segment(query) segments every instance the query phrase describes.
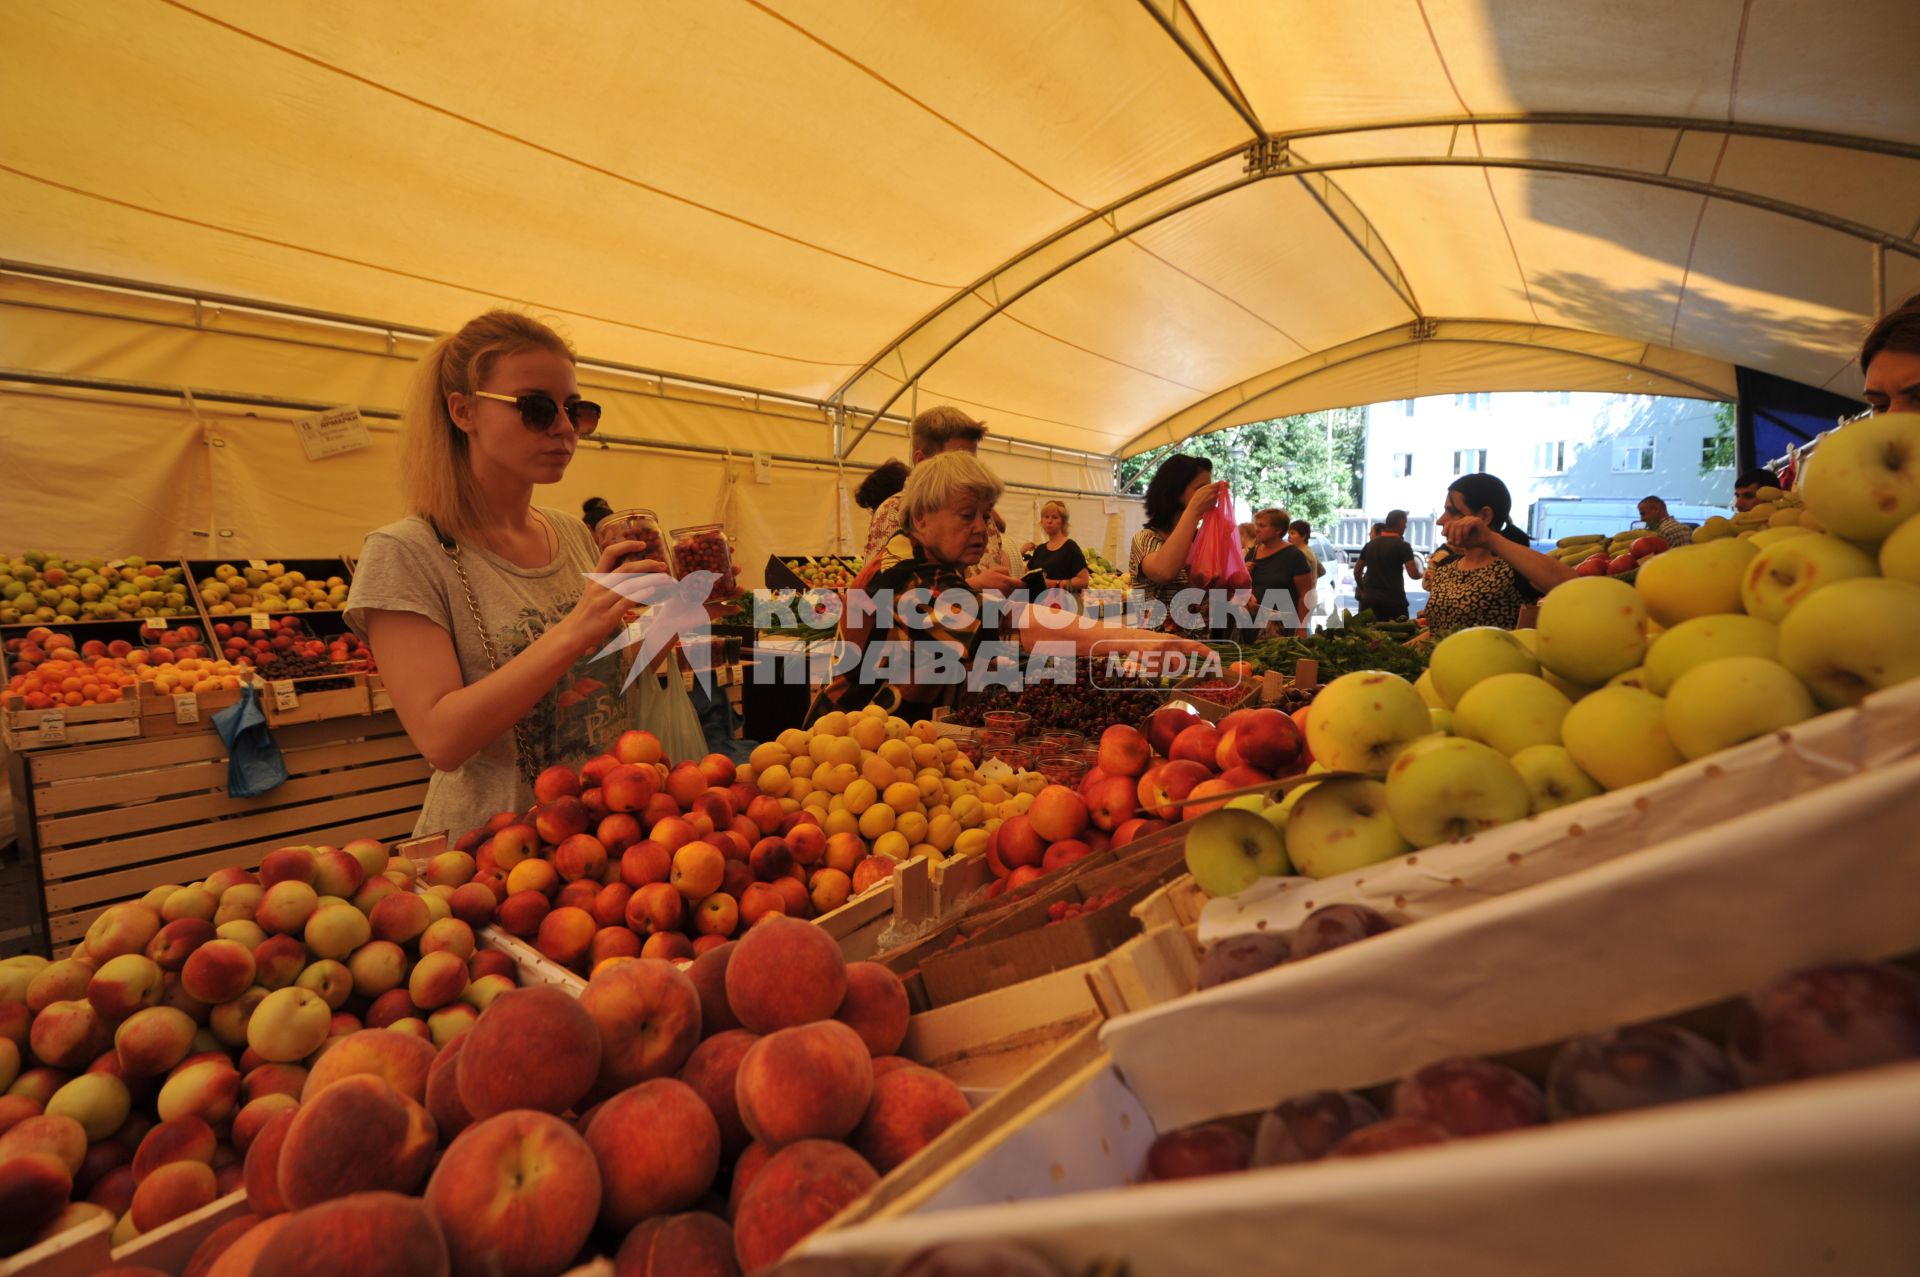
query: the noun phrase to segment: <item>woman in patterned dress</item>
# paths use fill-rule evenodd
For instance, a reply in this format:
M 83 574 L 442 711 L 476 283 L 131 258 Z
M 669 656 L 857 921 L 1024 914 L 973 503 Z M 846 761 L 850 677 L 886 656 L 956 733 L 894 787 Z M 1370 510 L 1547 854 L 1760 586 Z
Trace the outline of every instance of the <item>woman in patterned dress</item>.
M 1445 506 L 1438 522 L 1445 540 L 1444 550 L 1431 557 L 1424 581 L 1430 597 L 1422 614 L 1432 638 L 1442 638 L 1458 630 L 1478 626 L 1516 629 L 1521 608 L 1536 601 L 1549 590 L 1575 577 L 1573 568 L 1531 548 L 1524 533 L 1511 522 L 1511 497 L 1505 484 L 1492 474 L 1479 473 L 1462 476 L 1449 487 Z
M 1133 538 L 1128 571 L 1134 586 L 1166 612 L 1163 629 L 1200 638 L 1205 635 L 1207 626 L 1186 627 L 1175 621 L 1172 610 L 1179 595 L 1190 588 L 1186 562 L 1203 516 L 1215 507 L 1219 490 L 1213 479 L 1211 461 L 1183 453 L 1168 457 L 1156 471 L 1145 496 L 1146 524 Z

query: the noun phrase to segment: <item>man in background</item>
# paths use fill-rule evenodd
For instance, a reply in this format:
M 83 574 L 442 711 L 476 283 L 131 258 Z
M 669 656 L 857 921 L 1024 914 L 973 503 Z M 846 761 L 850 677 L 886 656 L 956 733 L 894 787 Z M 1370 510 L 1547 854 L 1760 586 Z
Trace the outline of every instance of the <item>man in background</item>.
M 1379 532 L 1361 550 L 1355 565 L 1356 599 L 1362 610 L 1371 611 L 1378 620 L 1405 620 L 1409 612 L 1404 581 L 1421 579 L 1416 555 L 1404 536 L 1408 516 L 1405 510 L 1396 509 L 1389 513 Z
M 1739 473 L 1734 484 L 1734 508 L 1736 512 L 1747 512 L 1757 504 L 1757 492 L 1762 487 L 1777 486 L 1778 481 L 1773 472 L 1764 468 L 1755 468 Z
M 1640 502 L 1638 508 L 1640 516 L 1648 528 L 1674 548 L 1690 544 L 1692 540 L 1692 530 L 1672 516 L 1662 498 L 1649 495 Z

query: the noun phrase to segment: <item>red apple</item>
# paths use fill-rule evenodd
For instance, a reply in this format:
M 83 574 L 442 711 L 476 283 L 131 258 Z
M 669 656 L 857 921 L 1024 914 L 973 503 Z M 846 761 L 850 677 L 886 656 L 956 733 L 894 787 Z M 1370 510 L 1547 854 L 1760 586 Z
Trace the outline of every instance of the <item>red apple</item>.
M 1631 544 L 1630 551 L 1637 560 L 1644 559 L 1664 552 L 1670 548 L 1664 537 L 1652 534 L 1635 539 Z
M 1094 853 L 1094 849 L 1087 843 L 1071 839 L 1057 842 L 1049 847 L 1041 863 L 1042 871 L 1049 871 L 1074 862 Z
M 1100 737 L 1098 760 L 1100 770 L 1110 775 L 1136 778 L 1143 774 L 1152 761 L 1153 748 L 1146 736 L 1133 726 L 1117 724 L 1107 728 Z
M 1287 775 L 1299 770 L 1305 744 L 1303 735 L 1290 717 L 1278 709 L 1263 708 L 1235 713 L 1223 722 L 1221 738 L 1215 760 L 1223 771 L 1246 765 L 1273 776 Z
M 1179 803 L 1187 797 L 1197 785 L 1212 777 L 1210 769 L 1197 761 L 1175 760 L 1150 768 L 1138 783 L 1138 793 L 1142 810 L 1161 819 L 1176 822 L 1184 818 Z
M 1084 792 L 1092 825 L 1098 830 L 1113 831 L 1134 818 L 1138 812 L 1138 784 L 1133 778 L 1123 775 L 1108 775 Z
M 1035 827 L 1029 815 L 1017 814 L 1007 818 L 997 832 L 995 841 L 998 857 L 1010 871 L 1023 867 L 1039 865 L 1044 857 L 1048 842 Z
M 1026 815 L 1035 832 L 1048 842 L 1077 838 L 1087 825 L 1089 816 L 1087 804 L 1072 790 L 1062 785 L 1047 785 L 1035 798 Z M 1003 845 L 1002 854 L 1005 859 L 1008 853 Z
M 1626 552 L 1612 559 L 1607 568 L 1607 574 L 1614 576 L 1623 575 L 1634 570 L 1639 563 L 1630 552 Z
M 1219 731 L 1213 725 L 1203 722 L 1196 722 L 1183 729 L 1174 740 L 1168 756 L 1171 761 L 1190 761 L 1200 764 L 1211 773 L 1214 769 L 1221 738 Z
M 1169 757 L 1175 738 L 1188 727 L 1203 722 L 1199 715 L 1190 709 L 1178 706 L 1165 706 L 1153 712 L 1146 722 L 1145 734 L 1154 752 L 1164 757 Z

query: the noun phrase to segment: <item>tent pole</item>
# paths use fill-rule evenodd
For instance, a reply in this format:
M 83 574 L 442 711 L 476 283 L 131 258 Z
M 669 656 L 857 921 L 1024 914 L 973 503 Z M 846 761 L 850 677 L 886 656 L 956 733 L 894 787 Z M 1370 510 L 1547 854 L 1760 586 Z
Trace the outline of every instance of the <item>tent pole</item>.
M 1885 245 L 1877 243 L 1872 246 L 1872 315 L 1876 321 L 1887 313 Z

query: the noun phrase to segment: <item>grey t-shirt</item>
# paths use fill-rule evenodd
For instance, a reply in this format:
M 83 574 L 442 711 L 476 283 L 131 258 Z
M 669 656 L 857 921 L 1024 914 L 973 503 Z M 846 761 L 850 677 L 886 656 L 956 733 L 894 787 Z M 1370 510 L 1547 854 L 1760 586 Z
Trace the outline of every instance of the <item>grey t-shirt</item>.
M 434 772 L 415 835 L 450 831 L 457 836 L 504 810 L 524 810 L 533 803 L 531 782 L 541 768 L 559 763 L 576 767 L 608 747 L 619 732 L 637 724 L 636 702 L 622 691 L 628 663 L 619 652 L 597 661 L 590 652 L 527 714 L 524 732 L 537 756 L 518 760 L 512 732 L 487 744 L 455 772 Z M 364 638 L 369 611 L 411 612 L 429 618 L 452 634 L 464 682 L 471 686 L 493 670 L 455 567 L 424 518 L 413 516 L 376 530 L 365 537 L 345 613 L 349 625 Z M 559 553 L 543 568 L 524 569 L 477 546 L 461 545 L 459 552 L 481 614 L 503 665 L 571 611 L 598 559 L 598 550 L 584 524 L 562 513 L 541 508 L 559 540 Z

